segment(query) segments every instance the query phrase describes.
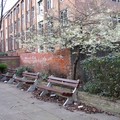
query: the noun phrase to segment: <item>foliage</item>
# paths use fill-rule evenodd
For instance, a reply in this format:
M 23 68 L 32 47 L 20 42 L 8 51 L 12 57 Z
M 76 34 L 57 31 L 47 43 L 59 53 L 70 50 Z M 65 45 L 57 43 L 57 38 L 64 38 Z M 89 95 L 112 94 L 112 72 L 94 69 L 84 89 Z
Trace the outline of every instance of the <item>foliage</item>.
M 120 54 L 116 53 L 118 54 L 111 54 L 105 57 L 97 58 L 96 57 L 90 58 L 86 60 L 85 60 L 82 62 L 83 68 L 87 77 L 86 78 L 88 82 L 86 84 L 84 88 L 85 91 L 96 94 L 105 95 L 103 96 L 118 97 L 116 98 L 120 97 Z
M 33 29 L 31 32 L 31 29 L 25 32 L 27 33 L 25 34 L 27 39 L 22 39 L 26 37 L 25 36 L 19 37 L 21 38 L 15 38 L 19 41 L 20 41 L 24 48 L 35 50 L 36 47 L 41 46 L 42 48 L 46 48 L 47 50 L 51 50 L 50 47 L 54 47 L 57 45 L 58 45 L 62 48 L 73 48 L 76 46 L 80 46 L 81 52 L 84 53 L 94 54 L 98 49 L 103 50 L 104 50 L 109 47 L 109 49 L 117 51 L 116 50 L 115 48 L 119 48 L 119 44 L 112 44 L 119 41 L 120 32 L 120 26 L 119 24 L 115 24 L 113 20 L 110 16 L 111 12 L 103 3 L 97 4 L 97 2 L 96 0 L 92 0 L 92 2 L 87 2 L 82 11 L 81 10 L 81 9 L 75 7 L 72 9 L 76 10 L 76 16 L 77 14 L 75 21 L 74 19 L 66 18 L 66 24 L 64 25 L 60 22 L 61 20 L 52 14 L 52 15 L 49 13 L 47 13 L 47 17 L 48 16 L 44 22 L 45 24 L 51 20 L 47 18 L 51 18 L 52 23 L 56 23 L 56 24 L 52 26 L 51 31 L 49 34 L 49 30 L 43 30 L 46 31 L 42 34 L 36 33 Z M 70 10 L 69 13 L 74 15 Z M 74 5 L 72 4 L 74 3 L 70 2 L 71 5 Z M 54 10 L 53 13 L 55 12 Z
M 21 66 L 23 67 L 19 67 L 17 70 L 16 75 L 20 77 L 22 77 L 22 73 L 26 71 L 31 72 L 33 72 L 33 69 L 31 67 L 25 66 Z
M 7 56 L 7 53 L 3 52 L 0 52 L 0 56 Z
M 42 79 L 43 80 L 47 80 L 47 79 L 49 75 L 49 74 L 42 72 L 40 75 L 40 76 Z
M 3 73 L 7 70 L 7 65 L 3 63 L 1 63 L 0 66 L 0 72 Z
M 113 10 L 108 8 L 105 3 L 105 1 L 98 2 L 98 0 L 91 0 L 84 3 L 85 2 L 80 2 L 80 0 L 76 0 L 77 4 L 81 6 L 77 6 L 70 0 L 69 1 L 69 5 L 65 5 L 67 6 L 66 8 L 68 15 L 66 14 L 63 19 L 59 16 L 56 16 L 56 9 L 52 9 L 53 13 L 45 11 L 45 20 L 43 20 L 44 27 L 42 28 L 45 28 L 42 33 L 40 33 L 36 30 L 30 29 L 22 36 L 18 37 L 20 38 L 14 38 L 19 41 L 20 41 L 22 46 L 27 49 L 31 51 L 35 51 L 37 47 L 38 48 L 46 49 L 44 50 L 46 51 L 53 51 L 56 47 L 57 45 L 60 49 L 67 48 L 73 48 L 77 46 L 79 46 L 80 52 L 83 53 L 93 56 L 97 51 L 105 51 L 109 48 L 109 51 L 116 51 L 114 52 L 120 51 L 120 38 L 119 40 L 120 32 L 120 25 L 118 21 L 117 17 L 111 16 L 111 14 Z M 75 70 L 77 65 L 78 60 L 74 63 L 74 67 L 73 74 L 75 74 Z M 118 17 L 118 11 L 115 11 L 114 15 L 115 13 Z M 49 27 L 48 23 L 52 23 Z M 79 58 L 79 55 L 76 56 Z

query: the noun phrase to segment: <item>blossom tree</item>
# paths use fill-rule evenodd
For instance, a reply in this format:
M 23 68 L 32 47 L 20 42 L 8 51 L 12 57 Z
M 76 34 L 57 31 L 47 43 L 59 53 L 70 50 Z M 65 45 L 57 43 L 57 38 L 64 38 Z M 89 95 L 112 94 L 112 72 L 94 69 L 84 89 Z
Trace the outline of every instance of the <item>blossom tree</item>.
M 105 50 L 110 49 L 111 51 L 115 50 L 119 50 L 115 48 L 118 48 L 120 40 L 119 38 L 120 34 L 120 24 L 118 24 L 117 20 L 115 20 L 110 16 L 112 12 L 112 10 L 108 9 L 102 1 L 99 5 L 96 0 L 92 0 L 91 2 L 85 4 L 84 8 L 80 9 L 75 6 L 73 6 L 73 9 L 76 10 L 76 14 L 74 15 L 74 19 L 68 19 L 70 18 L 66 17 L 67 24 L 65 24 L 61 23 L 61 19 L 50 15 L 51 14 L 48 14 L 49 18 L 52 17 L 52 20 L 57 22 L 57 23 L 54 27 L 53 25 L 51 31 L 49 34 L 46 30 L 43 35 L 39 34 L 36 34 L 32 35 L 32 39 L 30 36 L 26 41 L 24 41 L 27 46 L 28 46 L 28 44 L 32 46 L 38 46 L 36 45 L 43 46 L 47 45 L 47 47 L 51 46 L 55 46 L 57 43 L 61 48 L 73 48 L 77 46 L 78 46 L 78 50 L 76 53 L 76 58 L 73 65 L 73 75 L 72 79 L 76 79 L 76 68 L 80 57 L 80 53 L 85 53 L 90 55 L 94 55 L 94 52 L 95 54 L 97 50 Z M 70 0 L 70 4 L 74 4 L 71 2 Z M 72 11 L 71 9 L 71 14 L 73 14 Z M 79 4 L 79 0 L 78 0 L 78 4 Z M 46 21 L 48 20 L 47 18 Z

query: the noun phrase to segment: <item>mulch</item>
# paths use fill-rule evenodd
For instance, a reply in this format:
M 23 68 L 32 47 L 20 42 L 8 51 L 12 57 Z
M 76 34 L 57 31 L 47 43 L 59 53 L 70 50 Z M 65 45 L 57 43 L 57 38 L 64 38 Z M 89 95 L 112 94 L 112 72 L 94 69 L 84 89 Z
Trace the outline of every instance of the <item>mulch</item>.
M 72 112 L 77 111 L 82 111 L 90 114 L 93 113 L 103 113 L 104 111 L 98 109 L 92 106 L 87 105 L 84 103 L 80 103 L 82 102 L 78 103 L 74 103 L 70 105 L 65 106 L 65 110 L 66 109 Z M 44 96 L 40 97 L 41 90 L 39 89 L 35 90 L 33 93 L 34 97 L 38 99 L 46 102 L 50 102 L 59 104 L 59 106 L 62 106 L 66 99 L 61 97 L 54 94 L 50 95 L 51 94 L 48 94 Z
M 106 114 L 114 116 L 114 115 L 108 112 L 106 112 L 95 107 L 90 105 L 86 105 L 85 103 L 79 102 L 80 103 L 75 103 L 65 106 L 65 109 L 71 111 L 72 112 L 77 111 L 81 111 L 89 114 L 102 113 L 106 113 Z M 56 103 L 60 106 L 62 106 L 66 99 L 61 97 L 54 94 L 51 95 L 49 94 L 46 95 L 41 97 L 40 95 L 41 91 L 41 89 L 37 88 L 39 89 L 37 89 L 33 92 L 33 96 L 38 99 L 42 101 L 54 103 Z M 29 86 L 27 85 L 22 85 L 24 86 L 20 89 L 23 89 L 25 92 L 27 90 Z

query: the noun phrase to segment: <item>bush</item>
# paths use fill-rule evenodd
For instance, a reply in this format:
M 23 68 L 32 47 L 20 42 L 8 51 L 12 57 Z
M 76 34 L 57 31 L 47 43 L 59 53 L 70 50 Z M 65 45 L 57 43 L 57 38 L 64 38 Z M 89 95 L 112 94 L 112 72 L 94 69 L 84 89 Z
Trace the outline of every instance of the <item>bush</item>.
M 105 57 L 99 58 L 93 57 L 95 58 L 90 58 L 82 62 L 82 65 L 85 72 L 86 78 L 86 85 L 84 86 L 84 90 L 91 93 L 98 94 L 106 96 L 119 98 L 120 96 L 120 54 L 113 54 L 115 55 L 110 55 Z
M 22 77 L 22 73 L 26 71 L 31 72 L 33 72 L 33 69 L 31 67 L 25 66 L 21 66 L 23 67 L 20 67 L 17 69 L 16 76 Z
M 0 71 L 1 73 L 5 73 L 5 72 L 7 69 L 7 65 L 3 63 L 1 63 L 0 66 Z
M 0 56 L 8 56 L 8 54 L 4 52 L 0 52 Z

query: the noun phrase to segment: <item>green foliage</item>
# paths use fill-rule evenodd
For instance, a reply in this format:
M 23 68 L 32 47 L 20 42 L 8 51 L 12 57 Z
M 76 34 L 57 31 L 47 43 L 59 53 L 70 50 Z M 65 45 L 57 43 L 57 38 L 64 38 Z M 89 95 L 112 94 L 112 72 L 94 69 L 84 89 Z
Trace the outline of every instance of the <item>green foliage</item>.
M 99 82 L 93 82 L 89 81 L 89 83 L 88 81 L 84 87 L 84 90 L 88 92 L 93 94 L 97 94 L 101 92 L 101 88 L 100 87 L 99 88 L 100 84 Z
M 31 67 L 25 66 L 21 66 L 23 67 L 19 67 L 17 70 L 16 75 L 20 77 L 22 77 L 22 73 L 26 71 L 31 72 L 33 72 L 33 69 Z
M 47 79 L 49 75 L 48 73 L 43 73 L 45 72 L 41 73 L 40 75 L 42 79 L 43 80 L 47 80 Z
M 0 52 L 0 56 L 8 56 L 8 54 L 4 52 Z
M 98 94 L 111 97 L 119 98 L 120 96 L 120 54 L 113 54 L 115 55 L 110 55 L 105 57 L 97 58 L 96 57 L 88 59 L 82 62 L 83 68 L 85 72 L 86 78 L 87 83 L 86 84 L 84 88 L 84 90 L 91 93 Z
M 7 70 L 7 65 L 3 63 L 1 63 L 0 66 L 0 72 L 3 73 Z

